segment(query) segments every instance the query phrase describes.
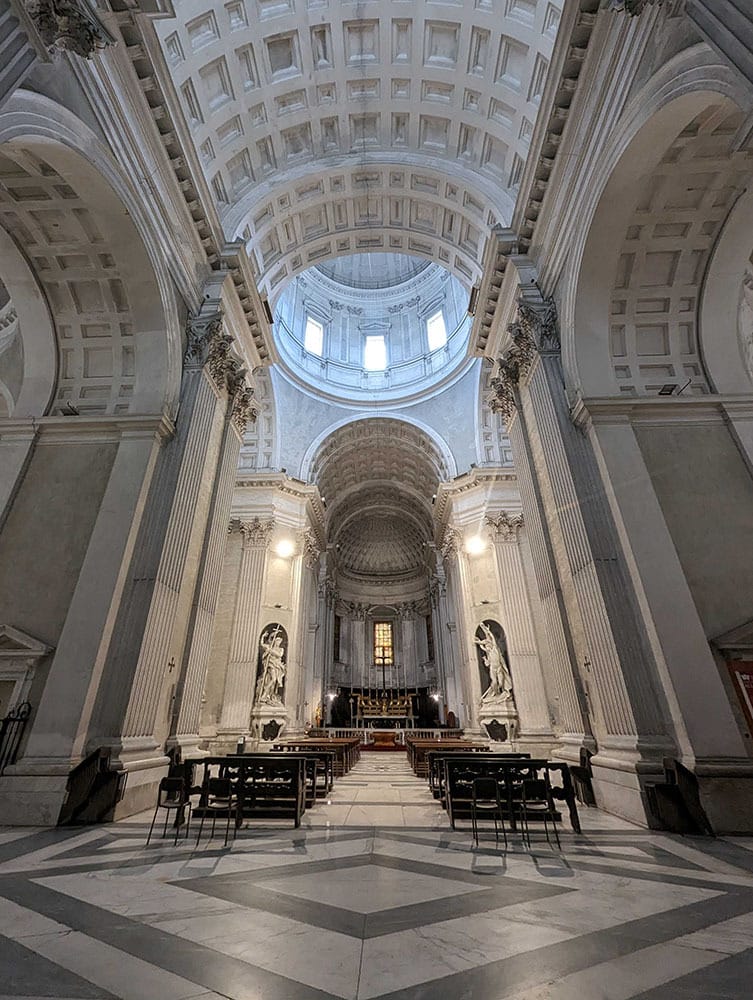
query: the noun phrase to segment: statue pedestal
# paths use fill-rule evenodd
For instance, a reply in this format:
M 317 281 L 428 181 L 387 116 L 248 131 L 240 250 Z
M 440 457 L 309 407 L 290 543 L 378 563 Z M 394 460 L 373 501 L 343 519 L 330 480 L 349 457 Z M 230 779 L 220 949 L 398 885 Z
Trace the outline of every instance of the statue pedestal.
M 258 741 L 259 749 L 267 749 L 275 742 L 281 738 L 287 726 L 287 711 L 282 703 L 276 704 L 263 704 L 254 706 L 251 713 L 250 722 L 250 735 L 252 739 Z
M 492 742 L 511 744 L 516 737 L 519 727 L 518 714 L 514 704 L 511 700 L 496 699 L 487 701 L 482 701 L 478 713 L 479 726 L 483 734 L 489 737 Z

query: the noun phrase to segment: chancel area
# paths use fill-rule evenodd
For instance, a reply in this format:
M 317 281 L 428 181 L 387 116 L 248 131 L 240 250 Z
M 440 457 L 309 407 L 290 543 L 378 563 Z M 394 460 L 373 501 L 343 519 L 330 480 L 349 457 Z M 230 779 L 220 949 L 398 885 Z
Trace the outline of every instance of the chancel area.
M 75 998 L 477 998 L 481 1000 L 743 1000 L 753 974 L 753 9 L 739 0 L 0 0 L 0 996 Z

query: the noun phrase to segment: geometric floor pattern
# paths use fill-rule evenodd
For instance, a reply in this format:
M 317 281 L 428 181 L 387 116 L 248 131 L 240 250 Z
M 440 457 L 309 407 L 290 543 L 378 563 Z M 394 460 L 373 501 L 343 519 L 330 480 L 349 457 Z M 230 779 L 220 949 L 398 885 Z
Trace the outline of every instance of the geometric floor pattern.
M 753 840 L 676 837 L 640 829 L 594 810 L 581 809 L 582 836 L 563 827 L 561 853 L 540 837 L 529 851 L 513 834 L 507 851 L 497 850 L 491 834 L 474 850 L 468 828 L 451 831 L 442 811 L 400 757 L 365 758 L 336 788 L 331 799 L 308 811 L 298 831 L 276 824 L 243 831 L 226 850 L 221 838 L 173 847 L 171 839 L 144 846 L 150 815 L 103 827 L 59 830 L 0 829 L 0 998 L 67 998 L 71 1000 L 313 1000 L 317 998 L 374 998 L 411 1000 L 749 1000 L 753 995 Z

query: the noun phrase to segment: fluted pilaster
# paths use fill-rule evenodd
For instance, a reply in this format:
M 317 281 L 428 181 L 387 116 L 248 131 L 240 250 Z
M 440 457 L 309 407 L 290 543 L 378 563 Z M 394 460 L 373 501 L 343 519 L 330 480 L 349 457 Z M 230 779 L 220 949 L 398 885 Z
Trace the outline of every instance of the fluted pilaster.
M 519 714 L 521 735 L 551 735 L 547 699 L 520 549 L 520 535 L 523 524 L 523 515 L 502 513 L 488 520 L 495 552 L 500 581 L 499 601 L 506 638 L 516 706 Z
M 247 732 L 253 701 L 258 659 L 259 617 L 268 545 L 274 526 L 274 521 L 256 519 L 248 522 L 237 520 L 231 522 L 230 531 L 240 531 L 243 540 L 234 618 L 229 653 L 220 730 L 240 733 Z

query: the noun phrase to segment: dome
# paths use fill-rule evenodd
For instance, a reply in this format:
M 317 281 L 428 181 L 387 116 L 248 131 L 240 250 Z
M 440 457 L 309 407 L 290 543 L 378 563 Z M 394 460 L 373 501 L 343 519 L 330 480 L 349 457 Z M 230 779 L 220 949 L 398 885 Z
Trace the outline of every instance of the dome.
M 354 519 L 339 533 L 339 563 L 342 570 L 349 575 L 363 578 L 376 577 L 381 578 L 415 575 L 422 566 L 424 539 L 412 522 L 398 513 L 376 513 Z
M 361 404 L 408 401 L 446 384 L 470 363 L 468 348 L 471 319 L 467 312 L 469 291 L 440 264 L 410 255 L 391 253 L 349 254 L 311 268 L 289 282 L 278 301 L 274 317 L 274 333 L 282 367 L 290 378 L 320 395 Z

